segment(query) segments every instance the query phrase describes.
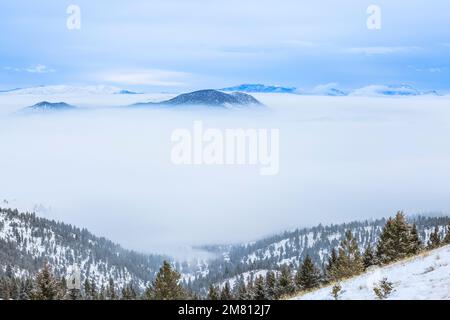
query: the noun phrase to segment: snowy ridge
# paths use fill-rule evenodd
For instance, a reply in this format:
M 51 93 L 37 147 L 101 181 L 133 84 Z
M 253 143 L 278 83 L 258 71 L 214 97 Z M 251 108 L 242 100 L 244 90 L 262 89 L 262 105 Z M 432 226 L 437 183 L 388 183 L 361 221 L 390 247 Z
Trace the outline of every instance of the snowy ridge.
M 248 276 L 261 270 L 279 271 L 284 264 L 290 265 L 294 271 L 308 254 L 318 267 L 322 267 L 327 261 L 332 249 L 337 248 L 345 236 L 345 231 L 350 230 L 357 241 L 362 254 L 368 244 L 374 247 L 385 224 L 386 219 L 379 219 L 370 221 L 356 222 L 326 226 L 320 225 L 315 227 L 295 230 L 287 232 L 254 242 L 241 245 L 237 245 L 229 247 L 218 246 L 218 248 L 210 247 L 202 248 L 216 253 L 223 250 L 217 259 L 209 261 L 207 269 L 203 268 L 191 273 L 189 278 L 194 289 L 200 290 L 211 283 L 222 284 L 228 281 L 232 282 L 242 275 Z M 438 226 L 441 237 L 445 235 L 445 227 L 449 222 L 449 217 L 423 217 L 419 216 L 410 221 L 416 223 L 419 235 L 422 241 L 426 244 L 435 226 Z
M 103 238 L 97 238 L 84 229 L 83 230 L 64 224 L 36 217 L 34 214 L 21 214 L 14 210 L 0 210 L 0 274 L 5 271 L 7 265 L 13 265 L 15 276 L 26 276 L 33 275 L 42 267 L 45 262 L 49 263 L 56 275 L 66 276 L 75 262 L 80 267 L 83 281 L 87 278 L 94 280 L 98 286 L 106 285 L 110 278 L 114 279 L 116 285 L 119 289 L 130 283 L 140 288 L 144 288 L 155 275 L 163 261 L 163 257 L 157 256 L 147 256 L 128 251 L 113 243 Z
M 0 94 L 28 95 L 74 95 L 89 94 L 93 95 L 106 94 L 135 94 L 135 92 L 112 86 L 103 85 L 83 86 L 56 85 L 55 85 L 50 86 L 41 86 L 25 88 L 21 88 L 10 90 L 0 92 Z
M 392 300 L 450 300 L 450 245 L 447 246 L 424 253 L 416 257 L 403 261 L 398 262 L 388 266 L 375 268 L 366 273 L 351 279 L 341 282 L 342 292 L 339 299 L 346 300 L 372 300 L 377 298 L 373 290 L 379 281 L 385 278 L 393 284 L 393 292 L 386 298 Z M 332 286 L 328 286 L 315 291 L 294 298 L 294 300 L 329 300 L 334 298 L 330 295 Z

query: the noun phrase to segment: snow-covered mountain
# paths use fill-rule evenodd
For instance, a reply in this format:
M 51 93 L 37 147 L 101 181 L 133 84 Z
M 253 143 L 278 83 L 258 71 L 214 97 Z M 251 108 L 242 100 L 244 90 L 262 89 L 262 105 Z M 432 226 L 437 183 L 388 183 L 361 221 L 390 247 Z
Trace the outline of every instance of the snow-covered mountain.
M 80 229 L 70 225 L 41 218 L 29 213 L 20 213 L 16 210 L 0 209 L 0 275 L 5 272 L 8 265 L 12 266 L 16 276 L 25 276 L 34 275 L 48 261 L 56 275 L 65 276 L 75 262 L 80 267 L 83 280 L 87 278 L 94 280 L 99 287 L 106 284 L 112 277 L 119 288 L 130 283 L 134 284 L 136 288 L 142 288 L 152 279 L 162 264 L 164 257 L 157 255 L 146 255 L 127 250 L 104 238 L 96 237 L 85 229 Z
M 372 85 L 360 88 L 351 92 L 350 95 L 355 96 L 410 96 L 431 95 L 439 95 L 436 91 L 423 92 L 411 86 L 412 85 L 403 84 L 401 85 Z
M 316 87 L 309 93 L 313 95 L 326 96 L 344 96 L 348 95 L 348 92 L 342 90 L 337 88 L 337 83 L 328 83 L 330 84 L 325 84 L 316 86 Z
M 16 210 L 0 209 L 0 277 L 9 265 L 14 267 L 14 273 L 18 276 L 34 275 L 47 260 L 57 275 L 66 275 L 74 263 L 80 266 L 83 279 L 93 279 L 98 286 L 105 285 L 111 277 L 120 288 L 131 282 L 137 288 L 143 289 L 153 278 L 164 260 L 172 261 L 181 274 L 185 285 L 195 292 L 205 296 L 207 287 L 212 283 L 220 285 L 226 282 L 234 283 L 240 278 L 247 280 L 258 275 L 264 275 L 270 270 L 277 273 L 285 263 L 296 269 L 307 254 L 311 256 L 315 263 L 320 267 L 326 262 L 331 249 L 338 246 L 347 230 L 352 231 L 362 251 L 368 243 L 374 245 L 385 223 L 385 219 L 326 226 L 319 226 L 290 231 L 251 243 L 227 246 L 204 246 L 199 249 L 210 253 L 213 258 L 178 261 L 159 255 L 146 255 L 127 250 L 104 238 L 97 237 L 84 229 L 38 217 L 34 214 L 20 213 Z M 449 217 L 418 217 L 414 219 L 421 239 L 426 242 L 435 226 L 439 226 L 440 234 L 444 237 L 445 227 L 449 222 Z
M 103 85 L 87 86 L 80 86 L 58 85 L 54 85 L 50 86 L 41 86 L 25 88 L 19 88 L 5 91 L 1 91 L 0 94 L 28 95 L 38 95 L 42 96 L 47 95 L 84 95 L 88 94 L 93 95 L 126 94 L 136 94 L 135 92 L 112 86 Z
M 380 281 L 385 279 L 392 284 L 392 292 L 385 298 L 393 300 L 450 300 L 450 246 L 448 245 L 441 248 L 426 252 L 418 256 L 383 267 L 373 267 L 367 272 L 361 275 L 351 279 L 340 282 L 341 290 L 338 299 L 347 300 L 372 300 L 378 298 L 373 289 L 379 285 Z M 300 296 L 293 299 L 300 300 L 329 300 L 334 298 L 331 294 L 333 285 L 331 285 Z
M 157 106 L 166 107 L 195 106 L 207 106 L 227 108 L 228 107 L 257 106 L 263 105 L 256 99 L 250 95 L 241 92 L 225 93 L 220 91 L 207 89 L 209 90 L 202 90 L 179 95 L 169 100 L 160 102 L 139 103 L 132 106 L 135 107 L 153 107 Z
M 219 247 L 209 246 L 201 249 L 220 255 L 217 259 L 209 261 L 198 268 L 197 272 L 190 274 L 193 288 L 198 290 L 210 283 L 220 284 L 227 280 L 231 281 L 242 274 L 255 273 L 266 270 L 278 271 L 283 264 L 291 265 L 294 271 L 308 254 L 317 266 L 324 266 L 333 248 L 337 248 L 345 236 L 345 231 L 350 230 L 357 240 L 360 250 L 363 251 L 368 244 L 374 246 L 377 241 L 386 222 L 385 218 L 369 221 L 345 223 L 339 225 L 319 226 L 290 231 L 251 243 L 239 245 Z M 420 216 L 410 220 L 416 224 L 421 239 L 425 244 L 436 225 L 438 226 L 442 237 L 444 236 L 445 228 L 449 221 L 449 217 L 424 217 Z
M 64 102 L 60 102 L 52 103 L 47 101 L 43 101 L 36 104 L 32 106 L 24 108 L 21 113 L 36 112 L 45 112 L 64 111 L 75 110 L 76 108 L 77 107 L 71 105 Z
M 286 87 L 270 85 L 270 86 L 262 84 L 243 84 L 235 86 L 221 89 L 219 90 L 223 91 L 236 92 L 259 93 L 293 93 L 297 90 L 296 89 L 295 87 Z

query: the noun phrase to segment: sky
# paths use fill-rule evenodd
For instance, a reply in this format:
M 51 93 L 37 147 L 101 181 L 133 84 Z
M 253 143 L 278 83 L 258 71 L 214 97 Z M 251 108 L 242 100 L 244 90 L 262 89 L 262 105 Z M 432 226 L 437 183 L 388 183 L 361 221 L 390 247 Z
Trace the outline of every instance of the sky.
M 245 83 L 263 83 L 308 88 L 331 83 L 344 89 L 356 88 L 373 84 L 394 84 L 407 83 L 425 90 L 447 90 L 450 77 L 450 3 L 446 0 L 414 1 L 371 0 L 313 1 L 289 0 L 269 1 L 265 0 L 225 1 L 208 0 L 120 1 L 103 0 L 93 1 L 18 0 L 0 2 L 0 90 L 29 86 L 62 84 L 77 85 L 106 84 L 150 92 L 176 92 L 202 88 L 218 88 Z M 69 5 L 77 5 L 80 10 L 80 29 L 69 29 L 67 25 Z M 369 5 L 377 5 L 380 9 L 380 29 L 371 29 L 367 27 Z

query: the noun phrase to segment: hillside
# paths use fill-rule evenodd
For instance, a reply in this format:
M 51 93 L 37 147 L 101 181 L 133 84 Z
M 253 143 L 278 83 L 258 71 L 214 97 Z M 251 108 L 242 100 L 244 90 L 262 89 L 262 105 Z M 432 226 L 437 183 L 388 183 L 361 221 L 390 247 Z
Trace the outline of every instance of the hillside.
M 199 291 L 210 283 L 221 284 L 228 280 L 232 283 L 243 274 L 247 276 L 264 273 L 268 270 L 278 271 L 285 264 L 290 265 L 294 271 L 308 254 L 317 266 L 322 267 L 327 261 L 332 249 L 338 247 L 340 242 L 344 239 L 346 230 L 350 230 L 356 239 L 361 251 L 369 244 L 374 246 L 387 220 L 381 219 L 369 221 L 355 222 L 327 226 L 319 225 L 315 227 L 299 229 L 290 231 L 251 243 L 229 246 L 212 246 L 201 248 L 221 256 L 217 258 L 199 265 L 196 273 L 184 275 L 192 281 L 191 285 L 194 290 Z M 435 226 L 439 226 L 440 234 L 444 237 L 445 227 L 449 222 L 449 217 L 427 217 L 419 216 L 409 220 L 416 223 L 421 240 L 426 243 Z
M 348 300 L 365 300 L 376 299 L 373 289 L 384 277 L 393 284 L 393 291 L 386 299 L 399 300 L 446 300 L 450 299 L 450 245 L 425 253 L 413 258 L 395 263 L 391 265 L 372 269 L 368 272 L 349 280 L 344 281 L 340 284 L 342 288 L 342 292 L 339 299 Z M 332 286 L 331 285 L 295 298 L 295 300 L 315 300 L 334 299 L 331 295 Z
M 234 92 L 230 94 L 215 90 L 200 90 L 198 91 L 181 94 L 169 100 L 159 102 L 139 103 L 132 106 L 135 107 L 149 107 L 153 106 L 169 107 L 192 106 L 207 106 L 224 108 L 248 106 L 258 106 L 262 105 L 260 102 L 250 95 L 239 92 Z
M 29 213 L 20 213 L 16 210 L 10 210 L 0 209 L 0 277 L 8 265 L 12 266 L 14 274 L 19 277 L 33 275 L 48 261 L 56 275 L 66 276 L 68 270 L 75 262 L 80 266 L 83 279 L 88 278 L 93 280 L 100 286 L 108 282 L 109 278 L 113 278 L 119 288 L 130 282 L 141 288 L 152 279 L 162 264 L 164 257 L 153 255 L 145 255 L 124 249 L 118 245 L 104 238 L 97 237 L 86 230 L 77 228 L 70 225 L 41 218 Z

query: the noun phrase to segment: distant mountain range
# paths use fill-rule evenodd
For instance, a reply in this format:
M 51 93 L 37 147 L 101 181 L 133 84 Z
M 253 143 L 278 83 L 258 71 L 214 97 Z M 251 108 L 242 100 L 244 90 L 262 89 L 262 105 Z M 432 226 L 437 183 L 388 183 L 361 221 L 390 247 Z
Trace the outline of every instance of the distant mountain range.
M 220 89 L 221 91 L 234 92 L 239 91 L 237 92 L 259 93 L 295 93 L 297 89 L 294 87 L 271 86 L 269 86 L 261 84 L 242 84 L 237 86 Z
M 250 95 L 241 92 L 225 93 L 215 90 L 202 90 L 179 95 L 169 100 L 158 102 L 146 102 L 134 104 L 128 107 L 140 108 L 151 107 L 159 107 L 164 108 L 201 106 L 225 108 L 238 108 L 256 106 L 260 107 L 263 106 L 259 101 Z M 39 113 L 73 110 L 79 109 L 77 107 L 63 102 L 57 102 L 55 103 L 44 101 L 23 109 L 19 113 Z
M 225 108 L 251 106 L 262 106 L 262 104 L 256 99 L 250 95 L 240 92 L 234 92 L 230 94 L 215 90 L 202 90 L 179 95 L 172 99 L 160 102 L 151 102 L 134 104 L 133 107 L 152 107 L 156 106 L 167 107 L 192 106 L 208 106 Z
M 52 86 L 40 86 L 25 88 L 18 88 L 7 90 L 0 91 L 0 93 L 6 94 L 25 95 L 64 95 L 99 94 L 139 94 L 136 92 L 112 86 L 101 85 L 91 86 L 80 86 L 58 85 L 54 85 Z
M 236 86 L 221 89 L 219 90 L 232 92 L 236 91 L 254 93 L 285 93 L 305 95 L 332 96 L 348 96 L 346 95 L 355 96 L 410 96 L 433 95 L 439 95 L 438 91 L 421 91 L 407 84 L 393 85 L 372 85 L 353 90 L 345 91 L 329 85 L 321 85 L 316 87 L 311 90 L 303 90 L 293 87 L 269 86 L 261 84 L 244 84 Z
M 437 91 L 433 90 L 427 91 L 421 91 L 408 84 L 388 85 L 370 85 L 356 89 L 350 90 L 344 90 L 337 87 L 337 84 L 332 83 L 330 84 L 320 85 L 310 90 L 284 86 L 257 84 L 245 84 L 213 90 L 216 96 L 217 92 L 228 93 L 233 93 L 237 92 L 246 93 L 272 93 L 293 94 L 306 95 L 329 96 L 403 96 L 441 95 Z M 27 95 L 69 95 L 129 95 L 138 95 L 142 93 L 116 87 L 103 85 L 91 86 L 79 86 L 55 85 L 53 86 L 41 86 L 26 88 L 18 88 L 0 91 L 0 94 Z M 171 100 L 158 103 L 172 104 L 177 103 Z M 209 90 L 202 90 L 197 92 L 207 92 Z
M 356 96 L 412 96 L 433 95 L 439 95 L 437 91 L 427 91 L 423 92 L 409 85 L 403 84 L 401 85 L 374 85 L 368 86 L 352 91 L 349 95 Z

